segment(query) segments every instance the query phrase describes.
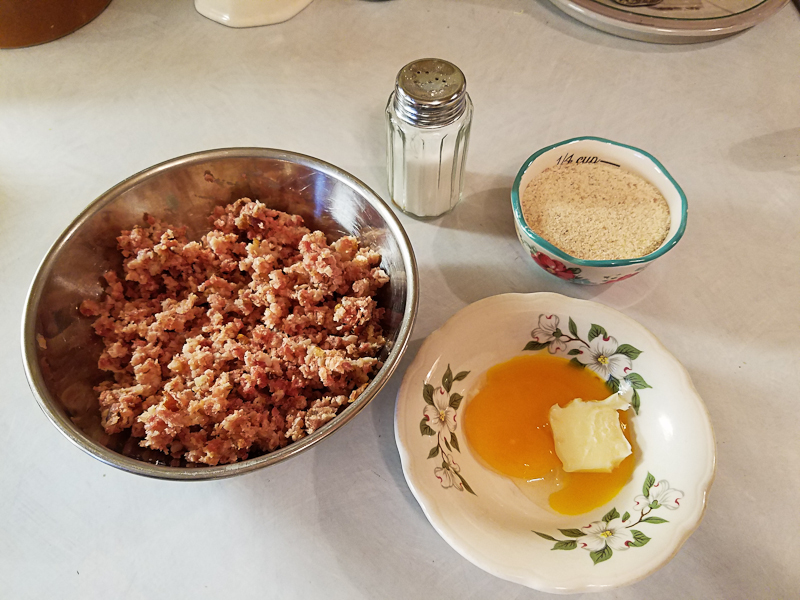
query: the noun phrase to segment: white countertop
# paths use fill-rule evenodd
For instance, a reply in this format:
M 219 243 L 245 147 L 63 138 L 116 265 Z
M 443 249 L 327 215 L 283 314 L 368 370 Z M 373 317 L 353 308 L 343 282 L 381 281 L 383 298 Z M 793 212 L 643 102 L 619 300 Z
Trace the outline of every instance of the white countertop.
M 797 598 L 800 593 L 798 502 L 800 494 L 800 204 L 800 14 L 793 4 L 754 29 L 722 41 L 688 46 L 653 45 L 613 37 L 579 24 L 541 0 L 316 0 L 296 18 L 278 26 L 232 30 L 197 15 L 190 0 L 115 0 L 96 20 L 70 36 L 38 47 L 0 51 L 0 242 L 2 364 L 7 377 L 0 406 L 0 597 L 9 599 L 282 598 L 534 598 L 546 595 L 494 578 L 463 559 L 434 532 L 405 484 L 393 435 L 393 404 L 404 371 L 425 337 L 465 304 L 503 292 L 553 291 L 614 306 L 650 329 L 687 368 L 710 413 L 717 440 L 718 470 L 703 523 L 668 566 L 638 584 L 597 596 L 612 598 Z M 352 172 L 386 198 L 384 106 L 400 66 L 423 55 L 443 57 L 463 68 L 475 107 L 465 198 L 452 214 L 431 223 L 400 216 L 416 251 L 421 277 L 420 311 L 409 350 L 392 381 L 354 421 L 315 448 L 283 464 L 230 480 L 191 484 L 148 480 L 107 467 L 71 445 L 41 413 L 24 379 L 18 340 L 23 303 L 37 265 L 55 238 L 90 201 L 127 176 L 171 157 L 215 147 L 252 146 L 283 148 L 319 157 Z M 586 288 L 555 280 L 533 265 L 515 238 L 508 193 L 522 161 L 541 146 L 579 135 L 599 135 L 649 150 L 670 170 L 688 195 L 690 209 L 687 232 L 676 248 L 635 279 L 604 287 Z

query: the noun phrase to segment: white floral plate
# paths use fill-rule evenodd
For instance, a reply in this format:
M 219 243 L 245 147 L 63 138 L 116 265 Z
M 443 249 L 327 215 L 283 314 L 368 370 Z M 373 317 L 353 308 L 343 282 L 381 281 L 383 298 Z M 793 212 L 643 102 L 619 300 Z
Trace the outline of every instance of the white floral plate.
M 432 526 L 462 556 L 493 575 L 546 592 L 565 593 L 599 591 L 639 581 L 667 563 L 698 525 L 702 517 L 715 469 L 715 444 L 708 413 L 683 367 L 646 328 L 620 313 L 603 305 L 550 293 L 500 295 L 481 300 L 465 308 L 427 338 L 405 376 L 398 394 L 395 418 L 395 433 L 405 478 Z M 635 391 L 633 404 L 639 413 L 632 417 L 639 457 L 631 480 L 612 501 L 597 510 L 578 516 L 563 516 L 534 504 L 508 479 L 485 468 L 472 453 L 459 427 L 461 415 L 483 373 L 493 365 L 529 352 L 548 352 L 574 360 L 606 377 L 612 387 L 631 384 Z

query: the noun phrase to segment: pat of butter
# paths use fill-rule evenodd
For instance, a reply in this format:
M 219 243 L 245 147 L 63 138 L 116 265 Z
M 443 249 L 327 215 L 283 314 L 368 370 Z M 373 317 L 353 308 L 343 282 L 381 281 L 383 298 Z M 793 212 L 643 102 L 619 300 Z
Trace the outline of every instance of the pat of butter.
M 584 401 L 578 398 L 572 401 L 563 408 L 556 404 L 550 408 L 549 419 L 555 442 L 555 451 L 566 472 L 610 472 L 620 464 L 622 460 L 631 454 L 631 447 L 621 428 L 618 411 L 629 408 L 633 390 L 629 388 L 612 395 L 601 401 Z

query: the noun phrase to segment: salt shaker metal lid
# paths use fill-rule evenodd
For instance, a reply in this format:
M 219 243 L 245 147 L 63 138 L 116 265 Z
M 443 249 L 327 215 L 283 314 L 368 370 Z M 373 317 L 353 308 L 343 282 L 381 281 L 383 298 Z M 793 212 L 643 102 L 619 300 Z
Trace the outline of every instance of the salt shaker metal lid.
M 466 79 L 462 71 L 452 63 L 441 59 L 427 58 L 413 61 L 402 68 L 398 74 L 395 86 L 394 109 L 398 117 L 409 124 L 421 127 L 441 127 L 453 122 L 463 114 L 467 106 Z

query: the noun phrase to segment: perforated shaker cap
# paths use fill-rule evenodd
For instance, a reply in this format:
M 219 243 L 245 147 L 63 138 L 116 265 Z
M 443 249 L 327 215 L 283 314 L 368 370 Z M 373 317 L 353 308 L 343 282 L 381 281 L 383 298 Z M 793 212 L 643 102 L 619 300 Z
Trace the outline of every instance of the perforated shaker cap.
M 466 110 L 466 81 L 463 72 L 456 66 L 444 60 L 432 58 L 415 60 L 401 69 L 396 80 L 394 109 L 399 118 L 413 125 L 428 127 L 446 125 L 456 120 Z

